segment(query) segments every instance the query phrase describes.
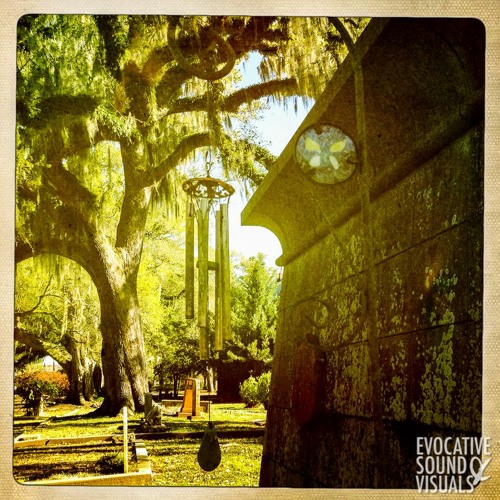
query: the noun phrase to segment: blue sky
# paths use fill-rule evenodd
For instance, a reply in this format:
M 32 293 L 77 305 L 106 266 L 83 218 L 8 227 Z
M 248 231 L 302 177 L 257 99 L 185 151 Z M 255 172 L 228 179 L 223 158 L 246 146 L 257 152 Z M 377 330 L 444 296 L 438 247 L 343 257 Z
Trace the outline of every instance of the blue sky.
M 260 252 L 266 255 L 266 261 L 269 266 L 274 266 L 275 261 L 282 253 L 280 243 L 274 234 L 265 228 L 253 226 L 241 226 L 240 217 L 246 202 L 242 200 L 239 193 L 234 193 L 230 203 L 230 249 L 249 257 Z M 255 126 L 260 132 L 265 140 L 269 142 L 269 149 L 274 155 L 279 156 L 308 112 L 299 98 L 297 114 L 291 105 L 286 110 L 278 106 L 274 106 L 263 113 L 263 119 L 255 122 Z M 258 82 L 257 66 L 259 62 L 258 57 L 252 56 L 245 64 L 245 69 L 242 82 L 244 86 Z

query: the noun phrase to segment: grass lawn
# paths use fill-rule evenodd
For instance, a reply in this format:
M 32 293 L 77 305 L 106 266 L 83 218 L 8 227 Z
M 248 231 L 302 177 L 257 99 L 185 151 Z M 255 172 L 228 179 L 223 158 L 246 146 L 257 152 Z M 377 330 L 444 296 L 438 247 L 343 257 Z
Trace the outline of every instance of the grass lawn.
M 197 463 L 197 453 L 200 446 L 200 440 L 189 439 L 152 441 L 146 443 L 153 473 L 153 485 L 162 486 L 258 486 L 262 448 L 262 438 L 242 439 L 219 439 L 222 458 L 219 467 L 210 472 L 203 471 Z
M 202 438 L 173 437 L 144 441 L 148 454 L 153 474 L 153 485 L 164 486 L 258 486 L 263 437 L 252 437 L 236 438 L 219 436 L 222 459 L 218 468 L 211 472 L 204 472 L 197 462 L 197 454 Z M 14 478 L 20 482 L 76 476 L 111 474 L 123 472 L 122 445 L 110 443 L 86 444 L 22 448 L 16 449 L 14 453 L 13 466 Z M 121 435 L 123 422 L 121 417 L 92 417 L 88 415 L 94 408 L 68 405 L 55 405 L 46 409 L 44 418 L 37 420 L 25 418 L 16 409 L 14 424 L 14 436 L 22 433 L 39 434 L 41 438 L 60 438 L 116 434 Z M 267 414 L 263 408 L 245 408 L 243 404 L 212 404 L 210 418 L 217 432 L 262 429 Z M 171 416 L 163 417 L 163 422 L 170 433 L 201 432 L 207 428 L 208 414 L 205 420 L 191 421 Z M 129 416 L 129 430 L 136 433 L 140 432 L 139 425 L 142 414 Z M 131 459 L 128 470 L 133 473 L 135 464 Z
M 26 449 L 22 448 L 15 451 L 14 456 L 14 478 L 19 482 L 60 479 L 70 477 L 81 477 L 123 473 L 123 458 L 122 447 L 111 444 L 100 444 L 82 445 L 77 446 L 71 445 L 47 446 Z M 134 462 L 129 464 L 129 472 L 134 472 Z

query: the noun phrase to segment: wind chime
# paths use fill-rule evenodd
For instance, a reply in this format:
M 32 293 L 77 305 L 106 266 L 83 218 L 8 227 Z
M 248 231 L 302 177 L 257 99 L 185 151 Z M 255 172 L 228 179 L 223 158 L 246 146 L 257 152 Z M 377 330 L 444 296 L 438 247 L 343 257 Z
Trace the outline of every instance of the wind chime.
M 209 176 L 187 179 L 183 184 L 183 190 L 188 194 L 186 212 L 186 252 L 185 256 L 186 318 L 193 319 L 195 315 L 195 227 L 197 224 L 197 250 L 198 292 L 197 319 L 199 330 L 199 342 L 200 360 L 209 360 L 209 328 L 208 321 L 209 299 L 209 272 L 213 271 L 215 275 L 215 328 L 213 344 L 213 350 L 218 351 L 222 350 L 224 340 L 231 340 L 230 309 L 230 279 L 228 210 L 229 198 L 234 192 L 234 188 L 229 184 L 221 180 Z M 210 217 L 215 213 L 215 261 L 209 261 L 209 239 Z

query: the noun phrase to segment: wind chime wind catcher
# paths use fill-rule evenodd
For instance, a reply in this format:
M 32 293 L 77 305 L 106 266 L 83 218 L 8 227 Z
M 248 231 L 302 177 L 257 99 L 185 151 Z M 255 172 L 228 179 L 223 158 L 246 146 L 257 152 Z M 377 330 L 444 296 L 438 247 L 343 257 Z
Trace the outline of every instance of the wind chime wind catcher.
M 189 179 L 183 183 L 183 190 L 187 193 L 186 224 L 185 282 L 186 288 L 186 319 L 193 319 L 195 314 L 195 218 L 197 222 L 197 236 L 198 258 L 197 262 L 198 274 L 198 293 L 197 316 L 199 331 L 199 342 L 200 360 L 209 360 L 210 337 L 208 320 L 209 300 L 209 271 L 213 271 L 215 275 L 215 325 L 213 341 L 213 350 L 218 351 L 222 350 L 224 340 L 231 340 L 230 307 L 230 281 L 228 208 L 230 196 L 234 193 L 234 188 L 229 184 L 221 180 L 209 176 Z M 209 261 L 209 239 L 210 217 L 215 212 L 215 261 Z

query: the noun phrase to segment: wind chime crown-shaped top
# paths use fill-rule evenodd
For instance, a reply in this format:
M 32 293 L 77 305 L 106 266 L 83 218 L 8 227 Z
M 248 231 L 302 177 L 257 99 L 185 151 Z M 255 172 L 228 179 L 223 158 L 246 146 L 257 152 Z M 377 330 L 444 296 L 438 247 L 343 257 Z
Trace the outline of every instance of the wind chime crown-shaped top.
M 219 179 L 208 177 L 200 177 L 198 178 L 192 178 L 183 182 L 182 186 L 184 191 L 189 195 L 194 198 L 220 199 L 229 198 L 235 191 L 231 185 Z

